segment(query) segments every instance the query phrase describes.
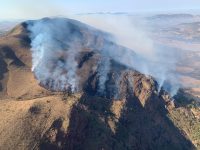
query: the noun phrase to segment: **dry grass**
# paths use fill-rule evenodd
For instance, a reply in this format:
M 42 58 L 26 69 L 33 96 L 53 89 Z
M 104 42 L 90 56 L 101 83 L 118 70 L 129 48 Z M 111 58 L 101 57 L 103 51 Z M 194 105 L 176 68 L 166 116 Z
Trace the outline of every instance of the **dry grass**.
M 72 107 L 78 99 L 77 97 L 69 97 L 66 101 L 62 101 L 62 97 L 59 95 L 55 96 L 52 96 L 40 98 L 32 100 L 19 101 L 7 99 L 0 101 L 0 149 L 6 148 L 9 149 L 29 149 L 34 145 L 38 145 L 41 137 L 50 127 L 55 120 L 61 117 L 65 119 L 65 129 L 67 129 L 69 123 L 70 111 Z

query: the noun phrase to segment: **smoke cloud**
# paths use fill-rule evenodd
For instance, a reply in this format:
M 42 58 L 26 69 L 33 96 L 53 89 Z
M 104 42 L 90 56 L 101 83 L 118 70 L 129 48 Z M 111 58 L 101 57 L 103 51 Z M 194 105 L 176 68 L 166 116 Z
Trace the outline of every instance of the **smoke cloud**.
M 77 64 L 75 57 L 80 49 L 81 42 L 78 37 L 80 36 L 77 31 L 72 33 L 70 28 L 70 24 L 66 25 L 66 20 L 58 19 L 50 20 L 52 19 L 43 19 L 36 22 L 29 22 L 29 27 L 28 27 L 31 32 L 31 37 L 32 41 L 31 45 L 32 57 L 32 70 L 35 74 L 36 78 L 40 80 L 41 84 L 48 85 L 51 89 L 56 90 L 65 90 L 70 89 L 74 92 L 76 90 L 78 81 L 79 80 L 76 72 Z
M 79 77 L 77 74 L 77 68 L 78 64 L 76 60 L 79 53 L 84 46 L 97 50 L 101 53 L 102 58 L 97 67 L 98 71 L 99 81 L 98 93 L 102 95 L 105 90 L 106 86 L 105 86 L 110 69 L 110 59 L 111 59 L 130 68 L 135 69 L 144 74 L 153 76 L 159 84 L 158 91 L 160 91 L 162 87 L 172 95 L 175 95 L 179 87 L 179 76 L 175 73 L 177 58 L 175 53 L 168 53 L 168 49 L 155 44 L 155 43 L 148 33 L 148 26 L 145 21 L 133 16 L 94 15 L 88 16 L 72 16 L 76 19 L 95 27 L 95 28 L 87 26 L 75 21 L 61 18 L 47 19 L 43 19 L 35 22 L 29 21 L 29 29 L 31 32 L 31 40 L 32 38 L 31 48 L 33 60 L 32 70 L 35 74 L 36 78 L 40 80 L 41 84 L 46 85 L 52 89 L 57 90 L 70 90 L 74 93 L 78 89 Z M 80 31 L 85 29 L 87 37 L 85 37 Z M 94 29 L 97 28 L 105 32 Z M 72 24 L 76 24 L 75 28 Z
M 176 64 L 178 60 L 177 54 L 173 51 L 169 51 L 170 48 L 161 46 L 156 44 L 155 40 L 150 36 L 149 31 L 150 26 L 146 20 L 141 17 L 133 16 L 134 15 L 129 16 L 121 15 L 100 15 L 90 15 L 76 16 L 75 19 L 82 21 L 102 30 L 112 34 L 116 38 L 113 41 L 123 46 L 128 48 L 129 50 L 120 50 L 112 52 L 112 49 L 116 48 L 109 48 L 108 55 L 119 62 L 129 67 L 137 70 L 147 75 L 151 75 L 156 79 L 159 85 L 158 90 L 160 91 L 162 87 L 169 92 L 172 96 L 175 95 L 180 86 L 179 80 L 179 76 L 176 72 Z M 137 53 L 137 55 L 134 54 Z
M 106 83 L 107 79 L 108 81 L 108 74 L 110 70 L 110 59 L 108 57 L 104 56 L 103 55 L 101 62 L 100 60 L 98 67 L 99 65 L 98 70 L 99 80 L 99 84 L 98 91 L 97 91 L 99 95 L 104 95 L 104 91 L 106 90 L 106 85 L 105 87 Z

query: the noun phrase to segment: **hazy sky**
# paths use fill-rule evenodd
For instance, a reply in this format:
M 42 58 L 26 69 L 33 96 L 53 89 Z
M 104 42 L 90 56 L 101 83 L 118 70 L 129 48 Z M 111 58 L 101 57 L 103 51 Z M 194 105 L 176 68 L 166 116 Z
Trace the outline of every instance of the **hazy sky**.
M 134 12 L 157 11 L 164 11 L 187 10 L 193 9 L 197 10 L 200 9 L 200 0 L 1 0 L 0 11 L 0 19 L 13 18 L 34 18 L 47 16 L 51 16 L 64 15 L 80 13 L 95 12 Z

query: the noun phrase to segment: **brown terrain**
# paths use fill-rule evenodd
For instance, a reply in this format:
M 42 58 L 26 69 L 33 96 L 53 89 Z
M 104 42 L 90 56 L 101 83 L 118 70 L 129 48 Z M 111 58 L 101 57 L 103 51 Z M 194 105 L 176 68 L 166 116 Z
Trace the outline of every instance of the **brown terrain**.
M 193 95 L 195 99 L 199 100 L 200 94 L 200 43 L 200 19 L 199 15 L 189 15 L 189 14 L 184 16 L 183 14 L 179 15 L 174 14 L 170 15 L 163 15 L 155 17 L 161 22 L 164 21 L 163 23 L 159 24 L 159 26 L 153 31 L 152 35 L 156 40 L 157 44 L 163 45 L 170 48 L 178 57 L 177 59 L 178 59 L 176 71 L 181 75 L 181 83 L 183 87 L 188 88 L 186 91 Z M 169 21 L 171 23 L 166 23 Z M 173 19 L 173 24 L 172 22 Z
M 101 58 L 97 52 L 90 55 L 91 51 L 85 48 L 80 56 L 78 73 L 83 74 L 81 85 L 83 89 L 78 93 L 74 94 L 63 92 L 53 92 L 41 87 L 31 71 L 31 58 L 29 34 L 26 23 L 22 23 L 5 35 L 0 38 L 0 121 L 0 150 L 7 150 L 11 149 L 20 150 L 38 149 L 45 150 L 59 150 L 63 149 L 76 150 L 148 150 L 162 149 L 165 150 L 185 150 L 200 149 L 200 115 L 199 102 L 195 101 L 192 96 L 190 97 L 184 91 L 180 91 L 175 98 L 175 102 L 163 89 L 159 94 L 157 91 L 157 83 L 152 77 L 148 77 L 134 70 L 127 69 L 113 60 L 109 79 L 106 84 L 107 87 L 106 96 L 99 96 L 96 92 L 98 77 L 96 73 L 90 69 L 97 64 L 97 60 Z M 119 84 L 120 98 L 116 100 L 113 97 L 113 90 L 112 85 L 116 78 L 116 73 L 120 73 L 121 79 Z

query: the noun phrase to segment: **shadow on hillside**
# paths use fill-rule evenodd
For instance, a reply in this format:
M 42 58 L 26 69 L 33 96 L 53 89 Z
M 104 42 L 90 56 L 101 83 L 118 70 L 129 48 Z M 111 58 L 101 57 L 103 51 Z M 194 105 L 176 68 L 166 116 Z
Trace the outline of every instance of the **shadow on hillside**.
M 0 55 L 2 58 L 3 59 L 7 59 L 11 61 L 11 65 L 15 65 L 19 67 L 22 66 L 26 65 L 19 59 L 17 57 L 13 50 L 8 46 L 0 46 Z
M 0 47 L 0 80 L 4 79 L 3 78 L 4 73 L 6 73 L 8 71 L 7 66 L 7 64 L 4 60 L 4 56 L 3 49 L 4 48 Z
M 184 137 L 177 127 L 171 122 L 167 116 L 167 111 L 165 108 L 163 100 L 156 97 L 150 100 L 143 108 L 137 98 L 133 99 L 130 97 L 126 105 L 127 109 L 123 113 L 123 115 L 120 120 L 118 126 L 117 131 L 115 135 L 117 142 L 113 149 L 122 149 L 135 150 L 133 149 L 148 150 L 191 150 L 195 148 L 192 143 Z
M 7 64 L 4 60 L 3 58 L 4 58 L 2 51 L 2 49 L 0 46 L 0 79 L 1 81 L 4 77 L 4 75 L 7 71 L 8 73 Z M 0 91 L 4 90 L 3 89 L 3 86 L 0 82 Z
M 0 79 L 1 81 L 4 77 L 4 75 L 7 71 L 8 73 L 7 65 L 3 59 L 2 59 L 0 55 Z M 0 82 L 0 91 L 4 90 L 3 89 L 3 86 Z
M 78 104 L 74 106 L 71 112 L 70 120 L 68 129 L 68 133 L 64 137 L 64 142 L 61 147 L 53 148 L 57 149 L 78 150 L 161 150 L 191 150 L 195 148 L 191 142 L 185 138 L 174 124 L 169 120 L 167 116 L 167 112 L 164 106 L 163 100 L 156 97 L 152 99 L 143 108 L 142 106 L 137 98 L 133 96 L 127 97 L 126 108 L 122 113 L 121 117 L 117 125 L 115 132 L 112 131 L 108 124 L 108 119 L 114 117 L 110 110 L 111 104 L 111 100 L 88 96 L 89 95 L 83 95 L 80 100 Z M 47 144 L 43 149 L 51 147 Z
M 177 107 L 188 107 L 190 105 L 195 106 L 195 105 L 199 107 L 200 105 L 200 101 L 198 101 L 198 98 L 193 95 L 189 93 L 187 93 L 183 90 L 185 89 L 180 89 L 177 93 L 174 98 L 175 98 L 176 106 Z
M 12 64 L 21 67 L 19 66 L 24 66 L 24 64 L 18 59 L 13 51 L 10 47 L 6 46 L 0 46 L 0 80 L 3 80 L 4 78 L 4 74 L 8 72 L 8 61 L 11 61 L 11 63 L 9 64 L 13 65 Z M 1 91 L 6 87 L 2 87 L 5 86 L 0 83 L 0 91 Z

